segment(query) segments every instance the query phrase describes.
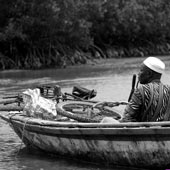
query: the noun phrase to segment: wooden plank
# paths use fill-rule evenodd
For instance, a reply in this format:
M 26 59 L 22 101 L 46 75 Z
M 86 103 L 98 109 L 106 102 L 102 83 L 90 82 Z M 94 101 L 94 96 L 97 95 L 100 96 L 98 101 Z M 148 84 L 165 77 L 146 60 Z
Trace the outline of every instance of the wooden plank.
M 111 124 L 93 123 L 88 123 L 70 122 L 60 122 L 53 120 L 41 120 L 37 118 L 27 117 L 27 116 L 22 114 L 18 112 L 18 114 L 15 114 L 13 117 L 13 114 L 5 113 L 1 113 L 0 116 L 1 118 L 6 117 L 4 118 L 8 119 L 11 117 L 12 120 L 17 120 L 23 122 L 27 121 L 30 123 L 28 124 L 33 124 L 42 126 L 46 126 L 67 127 L 71 127 L 88 128 L 122 128 L 129 127 L 133 128 L 148 127 L 170 127 L 170 121 L 160 122 L 129 122 L 125 123 Z
M 30 124 L 27 121 L 23 122 L 18 121 L 14 120 L 16 121 L 12 121 L 12 124 L 18 126 L 25 127 L 26 130 L 35 132 L 39 133 L 43 133 L 59 135 L 81 135 L 116 135 L 129 136 L 138 135 L 149 136 L 154 137 L 155 134 L 155 137 L 159 135 L 160 136 L 164 136 L 162 135 L 169 136 L 169 141 L 170 139 L 170 127 L 166 127 L 162 128 L 161 127 L 147 128 L 119 128 L 121 129 L 115 128 L 76 128 L 60 127 L 56 127 L 42 126 Z M 158 138 L 157 140 L 159 140 Z M 149 141 L 149 138 L 148 139 Z
M 32 124 L 37 124 L 45 126 L 57 126 L 74 127 L 83 127 L 100 128 L 110 127 L 110 128 L 114 127 L 115 128 L 132 127 L 145 127 L 160 126 L 165 127 L 165 126 L 169 127 L 170 125 L 170 121 L 162 122 L 133 122 L 125 123 L 111 124 L 93 123 L 88 123 L 70 122 L 58 122 L 54 120 L 41 120 L 37 118 L 32 118 L 26 117 L 22 115 L 23 116 L 17 115 L 12 118 L 16 120 L 24 121 L 24 122 L 29 119 L 29 123 Z
M 2 106 L 0 106 L 0 111 L 8 111 L 6 112 L 15 111 L 23 111 L 23 107 L 18 106 L 14 106 L 14 105 L 11 106 L 7 105 L 9 106 L 5 105 L 7 106 L 4 105 Z

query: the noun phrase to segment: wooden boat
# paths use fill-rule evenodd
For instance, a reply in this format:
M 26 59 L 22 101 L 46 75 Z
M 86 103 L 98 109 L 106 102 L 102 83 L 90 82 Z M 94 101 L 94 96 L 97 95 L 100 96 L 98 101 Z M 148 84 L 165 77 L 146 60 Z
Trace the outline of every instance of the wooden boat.
M 66 122 L 61 122 L 53 120 L 43 120 L 36 118 L 28 117 L 21 112 L 17 112 L 9 113 L 1 113 L 0 116 L 1 118 L 9 123 L 16 133 L 19 136 L 26 146 L 32 146 L 42 150 L 48 153 L 64 155 L 71 157 L 103 163 L 109 165 L 116 165 L 147 168 L 151 168 L 170 167 L 170 122 L 152 122 L 130 123 L 109 124 L 95 123 Z

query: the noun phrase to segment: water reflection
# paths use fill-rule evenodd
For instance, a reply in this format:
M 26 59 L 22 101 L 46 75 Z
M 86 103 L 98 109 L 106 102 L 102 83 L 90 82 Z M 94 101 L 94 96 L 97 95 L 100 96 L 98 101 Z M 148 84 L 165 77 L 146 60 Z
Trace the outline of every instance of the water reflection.
M 34 150 L 29 150 L 25 147 L 23 147 L 18 153 L 18 147 L 19 149 L 20 145 L 19 143 L 17 148 L 10 150 L 13 146 L 12 145 L 6 149 L 6 153 L 5 157 L 3 154 L 4 159 L 0 162 L 0 169 L 5 170 L 126 170 L 142 170 L 142 168 L 139 169 L 126 167 L 114 166 L 110 167 L 99 164 L 92 163 L 78 160 L 76 159 L 70 158 L 72 159 L 61 157 L 51 156 L 46 154 L 46 153 Z

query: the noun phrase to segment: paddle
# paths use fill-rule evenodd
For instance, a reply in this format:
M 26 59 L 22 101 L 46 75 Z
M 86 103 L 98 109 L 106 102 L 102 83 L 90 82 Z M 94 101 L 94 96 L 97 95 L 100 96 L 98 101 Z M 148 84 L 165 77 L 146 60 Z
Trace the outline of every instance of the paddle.
M 128 101 L 129 102 L 135 89 L 136 79 L 136 74 L 134 74 L 132 78 L 132 88 L 129 96 Z

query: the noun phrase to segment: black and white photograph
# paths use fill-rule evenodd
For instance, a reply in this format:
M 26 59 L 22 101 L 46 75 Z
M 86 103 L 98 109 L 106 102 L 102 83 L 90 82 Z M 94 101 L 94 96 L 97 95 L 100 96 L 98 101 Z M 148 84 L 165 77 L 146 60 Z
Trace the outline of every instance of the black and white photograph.
M 165 0 L 0 0 L 0 170 L 170 170 L 170 0 Z

